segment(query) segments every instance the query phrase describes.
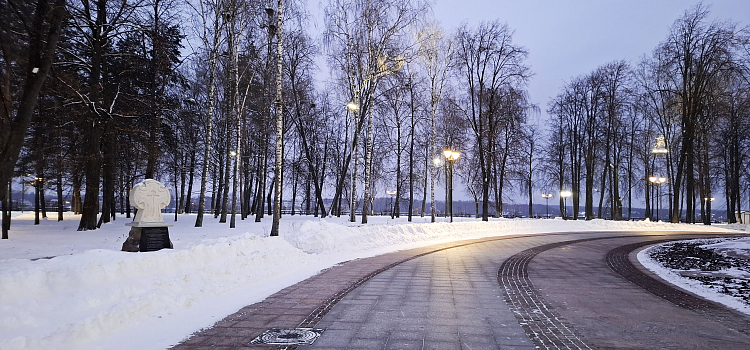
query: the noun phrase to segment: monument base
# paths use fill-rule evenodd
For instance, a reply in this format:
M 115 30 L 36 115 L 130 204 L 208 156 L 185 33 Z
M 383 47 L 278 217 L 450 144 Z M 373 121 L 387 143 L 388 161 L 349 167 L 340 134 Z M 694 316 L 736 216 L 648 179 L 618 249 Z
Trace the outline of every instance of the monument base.
M 157 251 L 163 249 L 173 249 L 173 245 L 169 237 L 168 226 L 155 227 L 151 226 L 142 227 L 138 226 L 132 226 L 127 239 L 123 244 L 122 251 L 135 252 L 142 252 Z

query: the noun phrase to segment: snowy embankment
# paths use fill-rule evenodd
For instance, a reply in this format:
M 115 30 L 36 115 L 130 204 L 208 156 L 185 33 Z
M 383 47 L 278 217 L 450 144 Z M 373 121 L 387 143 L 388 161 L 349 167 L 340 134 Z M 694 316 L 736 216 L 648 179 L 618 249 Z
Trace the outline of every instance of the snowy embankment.
M 750 238 L 742 238 L 716 239 L 700 239 L 658 244 L 642 250 L 637 255 L 639 262 L 645 267 L 667 282 L 707 299 L 714 301 L 741 312 L 750 315 L 750 294 L 749 290 L 750 276 Z M 672 246 L 676 243 L 685 243 L 698 249 L 698 254 L 687 254 L 685 258 L 673 253 L 670 262 L 660 262 L 656 257 L 660 252 L 667 249 L 678 250 Z M 747 225 L 730 225 L 738 229 L 742 226 L 747 230 Z
M 204 228 L 194 228 L 194 215 L 182 215 L 169 232 L 176 249 L 145 253 L 128 253 L 119 251 L 129 229 L 122 218 L 95 231 L 77 232 L 78 217 L 68 216 L 65 221 L 43 220 L 41 225 L 34 227 L 32 215 L 28 213 L 14 217 L 10 240 L 0 241 L 0 349 L 163 349 L 184 339 L 193 332 L 210 325 L 242 307 L 262 300 L 277 291 L 311 276 L 340 262 L 394 251 L 459 240 L 504 235 L 578 231 L 647 230 L 670 231 L 723 231 L 718 227 L 641 222 L 534 220 L 496 220 L 481 222 L 474 219 L 459 219 L 454 223 L 427 223 L 428 218 L 415 218 L 415 223 L 407 223 L 405 218 L 393 220 L 385 217 L 371 217 L 368 225 L 351 224 L 344 218 L 284 217 L 279 237 L 268 237 L 270 217 L 259 223 L 238 220 L 238 228 L 231 229 L 207 216 Z M 171 223 L 173 217 L 165 214 L 166 222 Z

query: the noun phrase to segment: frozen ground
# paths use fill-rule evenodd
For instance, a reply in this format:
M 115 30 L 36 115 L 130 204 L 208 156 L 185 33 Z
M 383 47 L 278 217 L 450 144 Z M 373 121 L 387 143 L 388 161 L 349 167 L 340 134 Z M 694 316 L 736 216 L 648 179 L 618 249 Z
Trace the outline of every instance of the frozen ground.
M 129 229 L 124 224 L 130 220 L 122 218 L 95 231 L 77 232 L 78 217 L 68 216 L 61 222 L 51 219 L 43 220 L 39 226 L 33 226 L 33 214 L 14 214 L 9 240 L 0 240 L 0 349 L 164 349 L 246 305 L 260 301 L 277 291 L 316 274 L 321 270 L 348 260 L 450 241 L 501 235 L 575 231 L 636 230 L 723 231 L 720 226 L 687 225 L 641 222 L 534 220 L 494 220 L 487 222 L 458 218 L 453 225 L 440 218 L 438 223 L 428 223 L 429 218 L 416 218 L 410 225 L 405 218 L 371 217 L 368 225 L 351 224 L 344 218 L 315 218 L 308 216 L 284 216 L 279 237 L 268 237 L 270 218 L 256 224 L 252 220 L 238 221 L 236 230 L 207 216 L 203 228 L 194 228 L 194 215 L 180 215 L 178 222 L 172 222 L 173 216 L 164 214 L 168 223 L 174 223 L 169 232 L 176 249 L 145 253 L 128 253 L 119 251 Z
M 750 238 L 742 238 L 716 239 L 699 239 L 664 243 L 640 251 L 637 256 L 640 263 L 663 279 L 703 297 L 750 315 Z M 738 228 L 744 225 L 732 225 Z

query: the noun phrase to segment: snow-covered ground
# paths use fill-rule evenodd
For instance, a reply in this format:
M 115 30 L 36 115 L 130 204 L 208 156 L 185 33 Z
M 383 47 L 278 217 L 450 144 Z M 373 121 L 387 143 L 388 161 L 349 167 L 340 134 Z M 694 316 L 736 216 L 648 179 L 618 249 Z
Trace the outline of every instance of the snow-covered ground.
M 193 332 L 210 325 L 242 307 L 262 300 L 273 293 L 316 274 L 321 270 L 341 262 L 406 249 L 459 240 L 502 235 L 578 231 L 641 230 L 722 231 L 721 226 L 683 225 L 643 222 L 536 220 L 492 220 L 488 222 L 459 218 L 452 224 L 442 218 L 432 225 L 427 218 L 416 218 L 409 224 L 405 218 L 371 217 L 367 225 L 352 224 L 344 218 L 315 218 L 308 216 L 286 216 L 281 220 L 280 237 L 269 237 L 270 217 L 257 224 L 251 220 L 238 221 L 236 230 L 208 216 L 202 228 L 194 228 L 195 215 L 179 215 L 179 222 L 172 222 L 173 216 L 165 213 L 175 249 L 144 253 L 120 252 L 121 247 L 128 234 L 127 219 L 121 218 L 94 231 L 77 232 L 78 217 L 69 215 L 61 223 L 51 218 L 34 227 L 32 213 L 13 216 L 9 240 L 0 240 L 0 349 L 164 349 L 184 339 Z
M 645 267 L 666 281 L 700 296 L 744 313 L 750 316 L 750 303 L 746 300 L 742 300 L 748 298 L 748 286 L 750 279 L 750 237 L 708 240 L 701 239 L 681 241 L 676 243 L 695 243 L 697 247 L 712 251 L 718 254 L 718 259 L 702 259 L 695 257 L 687 257 L 694 262 L 683 268 L 671 268 L 654 258 L 653 254 L 674 244 L 676 242 L 670 242 L 656 245 L 640 251 L 637 255 L 639 262 Z M 747 230 L 748 225 L 731 225 L 732 228 Z M 729 257 L 725 260 L 720 258 L 723 256 Z M 700 265 L 710 267 L 701 269 Z M 709 263 L 708 260 L 716 260 Z

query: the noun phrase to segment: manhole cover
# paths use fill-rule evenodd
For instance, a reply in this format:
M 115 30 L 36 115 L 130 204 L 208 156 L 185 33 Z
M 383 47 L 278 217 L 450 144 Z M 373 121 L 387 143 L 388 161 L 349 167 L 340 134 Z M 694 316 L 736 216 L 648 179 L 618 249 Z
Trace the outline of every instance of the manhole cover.
M 322 329 L 302 328 L 295 328 L 291 329 L 270 329 L 265 332 L 250 342 L 250 344 L 288 345 L 302 345 L 311 344 L 320 336 L 323 331 Z

